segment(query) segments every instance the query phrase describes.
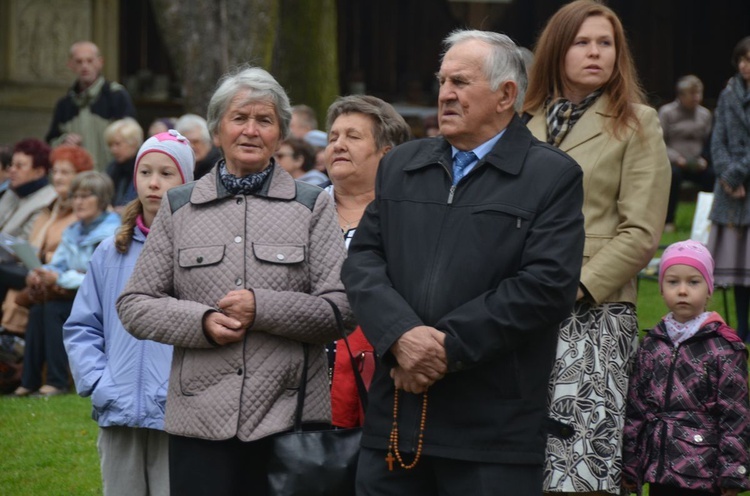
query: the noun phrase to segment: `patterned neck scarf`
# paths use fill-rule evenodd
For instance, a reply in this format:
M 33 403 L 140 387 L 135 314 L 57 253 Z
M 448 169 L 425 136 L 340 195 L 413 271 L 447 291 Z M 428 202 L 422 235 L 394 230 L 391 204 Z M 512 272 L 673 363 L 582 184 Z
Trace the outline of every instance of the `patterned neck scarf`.
M 226 167 L 226 162 L 222 159 L 219 169 L 220 178 L 223 184 L 230 193 L 234 195 L 240 194 L 244 195 L 248 195 L 256 193 L 261 189 L 265 181 L 270 175 L 273 168 L 273 162 L 263 170 L 257 173 L 252 173 L 242 177 L 238 177 L 230 173 Z
M 671 311 L 664 319 L 665 326 L 668 334 L 675 347 L 695 335 L 700 329 L 705 320 L 710 316 L 711 312 L 703 312 L 695 318 L 685 323 L 681 323 L 675 320 Z
M 602 90 L 598 89 L 591 93 L 578 104 L 575 104 L 565 98 L 560 98 L 552 102 L 549 99 L 546 104 L 546 118 L 548 134 L 547 142 L 553 146 L 558 147 L 568 133 L 588 108 L 591 107 L 598 97 L 602 94 Z

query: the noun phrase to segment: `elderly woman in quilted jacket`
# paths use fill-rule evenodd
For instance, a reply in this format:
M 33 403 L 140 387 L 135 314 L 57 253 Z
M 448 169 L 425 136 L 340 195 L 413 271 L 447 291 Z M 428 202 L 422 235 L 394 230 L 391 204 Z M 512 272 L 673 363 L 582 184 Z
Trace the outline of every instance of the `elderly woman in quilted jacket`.
M 124 327 L 138 338 L 155 340 L 175 346 L 166 403 L 165 429 L 169 434 L 170 493 L 184 495 L 267 495 L 267 462 L 270 452 L 270 435 L 291 430 L 306 352 L 309 357 L 303 422 L 330 422 L 330 398 L 324 345 L 339 334 L 332 304 L 340 308 L 346 328 L 354 325 L 339 274 L 346 252 L 331 197 L 318 187 L 296 181 L 272 158 L 289 129 L 291 106 L 283 89 L 271 75 L 259 68 L 245 67 L 223 77 L 208 106 L 208 126 L 224 156 L 202 179 L 168 191 L 131 277 L 116 305 Z
M 660 289 L 670 312 L 644 339 L 637 354 L 635 369 L 630 379 L 623 445 L 623 487 L 640 492 L 643 483 L 649 483 L 649 496 L 734 496 L 750 487 L 748 479 L 748 442 L 750 438 L 750 407 L 748 403 L 747 351 L 742 341 L 717 313 L 705 311 L 706 302 L 713 289 L 713 260 L 707 248 L 698 242 L 688 240 L 670 245 L 662 256 L 659 274 Z

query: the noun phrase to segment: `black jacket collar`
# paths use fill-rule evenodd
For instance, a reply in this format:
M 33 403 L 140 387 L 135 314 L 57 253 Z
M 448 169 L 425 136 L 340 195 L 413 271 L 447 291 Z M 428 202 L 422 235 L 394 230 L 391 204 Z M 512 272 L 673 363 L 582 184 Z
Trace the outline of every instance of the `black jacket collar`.
M 505 132 L 495 146 L 477 165 L 478 167 L 486 163 L 508 174 L 516 175 L 520 173 L 528 150 L 533 137 L 519 117 L 514 115 Z M 404 171 L 416 170 L 431 165 L 439 164 L 445 167 L 450 167 L 452 163 L 451 144 L 443 137 L 434 139 L 434 148 L 423 156 L 423 159 L 418 159 L 404 167 Z

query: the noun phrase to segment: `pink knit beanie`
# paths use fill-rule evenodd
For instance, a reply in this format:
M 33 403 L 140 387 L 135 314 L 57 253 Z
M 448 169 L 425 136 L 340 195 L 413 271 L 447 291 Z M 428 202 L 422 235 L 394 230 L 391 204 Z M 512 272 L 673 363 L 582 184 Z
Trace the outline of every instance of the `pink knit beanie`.
M 146 140 L 140 148 L 137 155 L 134 169 L 133 186 L 136 187 L 137 173 L 140 162 L 143 156 L 149 153 L 156 152 L 162 153 L 170 157 L 178 168 L 184 183 L 193 181 L 193 176 L 195 164 L 195 158 L 189 140 L 174 129 L 165 132 L 159 133 Z
M 712 294 L 714 289 L 714 279 L 713 275 L 714 267 L 714 262 L 710 252 L 704 245 L 696 241 L 689 240 L 674 243 L 667 247 L 663 253 L 659 268 L 659 286 L 661 287 L 665 271 L 670 267 L 674 265 L 686 265 L 697 269 L 703 276 L 708 286 L 709 294 Z

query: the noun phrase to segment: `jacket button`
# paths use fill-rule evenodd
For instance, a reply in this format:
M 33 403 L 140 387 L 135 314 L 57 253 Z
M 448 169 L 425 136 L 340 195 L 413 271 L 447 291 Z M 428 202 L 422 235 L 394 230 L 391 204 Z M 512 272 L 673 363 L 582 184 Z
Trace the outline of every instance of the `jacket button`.
M 203 258 L 204 257 L 200 256 L 199 257 L 198 256 L 196 260 L 198 264 L 203 262 Z
M 704 442 L 703 441 L 703 436 L 696 434 L 694 437 L 694 441 L 698 443 Z
M 237 278 L 235 282 L 236 286 L 241 286 L 243 281 L 242 282 L 242 278 Z
M 747 471 L 746 467 L 742 466 L 740 466 L 737 470 L 737 471 L 739 474 L 744 476 L 747 472 Z
M 276 258 L 281 261 L 283 261 L 285 258 L 286 257 L 282 254 L 280 253 L 276 255 Z
M 463 362 L 461 361 L 457 361 L 455 364 L 455 369 L 458 370 L 462 370 L 464 366 Z
M 242 241 L 242 237 L 238 235 L 238 236 L 235 237 L 234 240 L 235 243 L 240 243 Z
M 239 368 L 237 371 L 237 375 L 240 376 L 244 373 L 243 372 L 242 368 Z

